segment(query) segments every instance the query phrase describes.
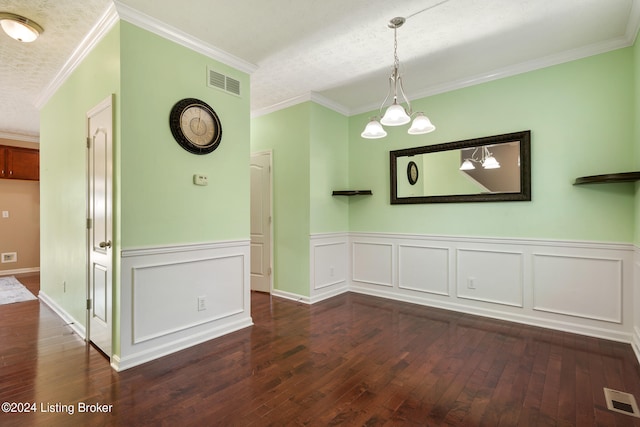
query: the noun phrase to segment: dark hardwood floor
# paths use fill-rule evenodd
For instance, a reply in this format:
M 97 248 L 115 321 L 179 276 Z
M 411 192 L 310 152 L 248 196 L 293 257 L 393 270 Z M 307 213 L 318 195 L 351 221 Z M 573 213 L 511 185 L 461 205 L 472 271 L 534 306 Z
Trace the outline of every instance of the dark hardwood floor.
M 640 419 L 609 411 L 605 404 L 603 386 L 640 396 L 640 367 L 629 345 L 355 294 L 346 294 L 309 306 L 256 293 L 251 295 L 254 326 L 120 373 L 112 371 L 106 359 L 72 332 L 50 309 L 37 300 L 0 306 L 0 402 L 36 403 L 37 413 L 0 413 L 1 426 L 124 426 L 159 425 L 175 426 L 358 425 L 551 426 L 640 426 Z M 108 413 L 79 413 L 80 403 L 112 405 Z M 32 292 L 40 287 L 37 274 L 18 277 Z

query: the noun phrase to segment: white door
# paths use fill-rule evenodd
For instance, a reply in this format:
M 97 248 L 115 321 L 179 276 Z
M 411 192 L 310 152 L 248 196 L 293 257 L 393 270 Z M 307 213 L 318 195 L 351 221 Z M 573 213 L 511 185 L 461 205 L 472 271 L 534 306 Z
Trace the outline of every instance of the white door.
M 272 197 L 271 190 L 271 152 L 252 153 L 250 166 L 251 174 L 251 212 L 250 216 L 251 226 L 251 289 L 257 291 L 270 292 L 272 287 L 272 264 L 271 259 L 272 245 L 271 238 L 272 234 L 271 201 Z
M 112 133 L 112 97 L 110 96 L 87 113 L 88 181 L 88 297 L 88 325 L 87 338 L 109 357 L 111 357 L 112 341 Z

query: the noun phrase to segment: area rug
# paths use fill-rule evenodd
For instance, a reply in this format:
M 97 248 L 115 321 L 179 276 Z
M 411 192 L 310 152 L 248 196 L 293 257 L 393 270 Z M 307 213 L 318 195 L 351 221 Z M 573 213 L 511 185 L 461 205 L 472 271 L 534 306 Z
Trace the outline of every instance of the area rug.
M 32 300 L 36 300 L 37 298 L 13 276 L 7 277 L 0 277 L 0 305 Z

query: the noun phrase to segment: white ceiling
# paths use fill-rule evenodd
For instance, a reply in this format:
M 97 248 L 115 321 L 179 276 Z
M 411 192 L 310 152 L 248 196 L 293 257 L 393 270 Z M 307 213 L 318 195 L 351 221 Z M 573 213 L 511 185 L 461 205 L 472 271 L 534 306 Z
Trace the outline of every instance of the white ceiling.
M 393 62 L 393 31 L 386 25 L 395 16 L 408 17 L 407 21 L 398 31 L 398 53 L 402 66 L 405 89 L 411 99 L 611 50 L 633 44 L 640 21 L 640 0 L 267 0 L 187 0 L 81 0 L 0 0 L 0 11 L 18 13 L 40 23 L 46 30 L 36 42 L 29 44 L 18 43 L 0 31 L 0 137 L 7 134 L 34 136 L 39 134 L 39 106 L 46 101 L 47 91 L 73 59 L 75 50 L 87 42 L 85 38 L 114 6 L 121 19 L 150 23 L 187 36 L 199 45 L 222 50 L 255 69 L 251 76 L 251 107 L 254 115 L 270 111 L 275 106 L 312 98 L 348 115 L 377 109 L 387 90 L 387 78 Z

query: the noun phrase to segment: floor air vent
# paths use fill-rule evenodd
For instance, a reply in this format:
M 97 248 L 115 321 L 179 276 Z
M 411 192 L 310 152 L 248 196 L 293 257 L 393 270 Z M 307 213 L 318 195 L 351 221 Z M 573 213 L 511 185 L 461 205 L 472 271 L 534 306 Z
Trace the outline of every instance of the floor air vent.
M 239 96 L 241 95 L 240 82 L 237 80 L 211 69 L 208 69 L 207 82 L 208 86 L 220 89 L 232 94 Z
M 631 394 L 618 391 L 606 388 L 604 388 L 605 399 L 609 410 L 629 415 L 640 418 L 640 412 L 636 403 L 634 396 Z

